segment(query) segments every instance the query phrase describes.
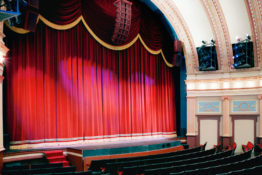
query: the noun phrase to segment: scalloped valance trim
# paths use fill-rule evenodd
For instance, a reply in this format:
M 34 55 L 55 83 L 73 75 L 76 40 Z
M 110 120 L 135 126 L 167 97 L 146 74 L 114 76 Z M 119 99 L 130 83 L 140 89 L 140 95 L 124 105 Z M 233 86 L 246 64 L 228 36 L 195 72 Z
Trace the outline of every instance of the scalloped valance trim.
M 124 45 L 118 46 L 113 45 L 105 42 L 96 35 L 88 25 L 84 19 L 83 16 L 78 17 L 76 20 L 69 24 L 62 25 L 56 24 L 48 20 L 41 15 L 39 15 L 37 20 L 37 24 L 40 19 L 45 25 L 46 25 L 54 29 L 59 30 L 66 30 L 70 29 L 74 27 L 81 22 L 82 22 L 87 30 L 94 39 L 99 43 L 106 48 L 111 50 L 118 51 L 124 50 L 130 48 L 139 38 L 139 40 L 147 51 L 152 54 L 155 55 L 161 54 L 162 57 L 165 63 L 168 67 L 174 67 L 174 65 L 168 62 L 165 57 L 163 52 L 162 49 L 156 50 L 151 49 L 146 45 L 141 36 L 139 33 L 137 35 L 132 41 Z M 7 21 L 4 23 L 13 31 L 20 34 L 26 34 L 30 32 L 29 30 L 25 30 L 25 29 L 12 26 L 9 25 Z

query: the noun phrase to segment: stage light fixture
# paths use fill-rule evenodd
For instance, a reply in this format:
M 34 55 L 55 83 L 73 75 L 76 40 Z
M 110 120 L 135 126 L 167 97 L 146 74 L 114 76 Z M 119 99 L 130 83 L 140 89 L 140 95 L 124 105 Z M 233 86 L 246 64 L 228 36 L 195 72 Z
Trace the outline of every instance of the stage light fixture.
M 202 46 L 197 48 L 198 57 L 199 63 L 199 70 L 202 71 L 214 71 L 218 69 L 217 58 L 216 51 L 215 42 L 212 38 L 210 42 L 210 43 L 205 42 L 207 41 L 202 41 L 203 45 Z

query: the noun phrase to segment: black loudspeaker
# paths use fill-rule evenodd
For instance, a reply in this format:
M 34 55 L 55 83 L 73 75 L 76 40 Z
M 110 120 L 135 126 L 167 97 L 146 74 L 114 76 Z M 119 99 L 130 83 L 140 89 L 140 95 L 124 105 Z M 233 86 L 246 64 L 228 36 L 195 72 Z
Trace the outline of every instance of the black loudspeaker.
M 233 51 L 233 55 L 234 62 L 233 67 L 236 69 L 249 68 L 254 67 L 254 58 L 253 47 L 253 43 L 250 41 L 245 40 L 243 41 L 232 45 Z
M 199 63 L 199 71 L 213 71 L 218 70 L 217 56 L 216 51 L 216 46 L 213 45 L 209 46 L 204 45 L 202 46 L 197 48 L 198 57 Z

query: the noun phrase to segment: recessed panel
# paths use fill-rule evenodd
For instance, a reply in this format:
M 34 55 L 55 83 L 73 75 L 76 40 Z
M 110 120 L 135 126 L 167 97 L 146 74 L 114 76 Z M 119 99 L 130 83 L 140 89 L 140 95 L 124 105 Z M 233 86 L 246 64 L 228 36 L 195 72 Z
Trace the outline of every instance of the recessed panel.
M 207 142 L 206 149 L 210 149 L 213 148 L 213 145 L 217 145 L 218 135 L 218 125 L 217 120 L 210 120 L 206 119 L 208 120 L 200 120 L 200 144 L 205 144 L 203 143 Z

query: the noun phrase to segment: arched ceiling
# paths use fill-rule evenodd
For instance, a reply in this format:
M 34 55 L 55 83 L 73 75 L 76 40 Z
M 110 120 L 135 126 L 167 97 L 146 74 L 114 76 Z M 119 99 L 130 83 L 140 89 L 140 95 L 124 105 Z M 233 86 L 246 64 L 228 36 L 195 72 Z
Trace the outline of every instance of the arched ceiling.
M 196 47 L 201 46 L 203 40 L 210 42 L 213 38 L 216 42 L 217 55 L 219 64 L 219 70 L 217 71 L 208 72 L 209 74 L 238 72 L 236 71 L 247 72 L 260 71 L 261 66 L 260 62 L 262 47 L 262 0 L 151 0 L 152 3 L 160 9 L 174 29 L 178 37 L 184 43 L 184 54 L 186 59 L 187 71 L 187 75 L 198 74 L 206 74 L 208 73 L 198 71 L 198 59 L 196 51 Z M 232 68 L 233 61 L 232 58 L 233 55 L 232 50 L 232 44 L 237 42 L 237 38 L 245 39 L 247 34 L 251 36 L 254 46 L 254 51 L 255 67 L 253 68 L 238 70 Z

